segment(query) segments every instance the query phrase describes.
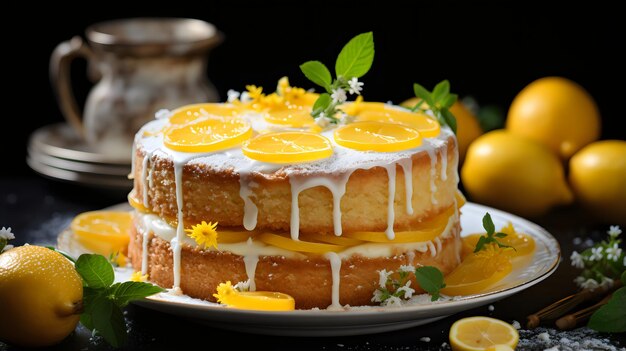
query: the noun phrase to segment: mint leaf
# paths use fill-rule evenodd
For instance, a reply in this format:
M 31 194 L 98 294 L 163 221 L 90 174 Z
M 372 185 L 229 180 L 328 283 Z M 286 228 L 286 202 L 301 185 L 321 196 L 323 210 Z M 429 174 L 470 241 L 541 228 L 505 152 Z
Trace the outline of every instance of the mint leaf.
M 415 82 L 413 86 L 415 95 L 424 101 L 428 104 L 430 108 L 433 108 L 435 104 L 433 99 L 429 91 L 419 84 Z
M 431 301 L 435 301 L 439 299 L 440 295 L 439 290 L 445 287 L 444 278 L 443 274 L 438 268 L 431 266 L 423 266 L 416 269 L 415 272 L 416 279 L 421 288 L 428 292 L 432 296 Z
M 105 288 L 110 286 L 114 280 L 114 271 L 109 261 L 104 256 L 96 254 L 82 254 L 77 260 L 75 266 L 76 269 L 83 279 L 83 285 L 92 288 Z
M 443 109 L 440 111 L 443 117 L 446 124 L 450 127 L 454 134 L 458 133 L 457 132 L 457 122 L 455 117 L 451 112 L 446 109 Z
M 358 35 L 351 39 L 343 48 L 338 56 L 335 66 L 335 70 L 337 77 L 342 77 L 346 79 L 357 78 L 361 77 L 367 73 L 371 67 L 374 57 L 374 49 L 373 32 L 366 32 Z
M 332 91 L 331 90 L 332 79 L 331 74 L 327 67 L 322 63 L 318 61 L 309 61 L 299 66 L 306 77 L 314 83 L 324 88 L 328 92 Z
M 320 94 L 318 98 L 315 102 L 312 108 L 312 115 L 316 117 L 317 116 L 322 112 L 327 109 L 327 108 L 331 103 L 332 100 L 330 95 L 327 93 L 322 93 L 324 94 Z M 331 117 L 333 116 L 329 116 L 327 117 Z
M 588 327 L 597 331 L 619 333 L 626 332 L 626 307 L 626 288 L 622 287 L 614 292 L 611 298 L 607 304 L 599 308 L 591 317 L 588 323 Z
M 495 231 L 495 226 L 489 213 L 487 212 L 484 216 L 482 220 L 484 229 L 486 230 L 487 234 L 493 234 Z
M 474 253 L 476 253 L 483 249 L 484 245 L 488 243 L 488 237 L 484 236 L 480 236 L 478 241 L 473 252 Z
M 445 97 L 441 99 L 443 100 L 440 101 L 441 106 L 446 109 L 450 108 L 456 102 L 458 98 L 458 95 L 456 94 L 449 94 Z
M 99 296 L 94 302 L 93 311 L 92 309 L 91 317 L 94 329 L 111 345 L 114 347 L 119 347 L 124 344 L 127 337 L 125 322 L 122 311 L 113 301 L 103 296 Z
M 448 80 L 443 80 L 435 86 L 432 93 L 432 97 L 435 102 L 439 102 L 445 97 L 449 95 L 450 91 L 450 84 Z
M 116 305 L 121 308 L 125 307 L 129 302 L 145 298 L 145 297 L 153 295 L 157 293 L 165 291 L 165 290 L 155 285 L 149 283 L 128 281 L 130 282 L 117 283 L 111 286 L 108 290 L 108 295 L 112 297 Z

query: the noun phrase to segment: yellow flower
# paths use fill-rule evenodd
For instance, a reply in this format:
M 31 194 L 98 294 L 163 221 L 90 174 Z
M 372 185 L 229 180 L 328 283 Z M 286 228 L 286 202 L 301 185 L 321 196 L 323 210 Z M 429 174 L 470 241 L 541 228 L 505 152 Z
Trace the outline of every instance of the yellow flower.
M 278 83 L 276 91 L 279 95 L 284 96 L 286 88 L 290 88 L 290 84 L 287 76 L 283 77 L 278 81 Z
M 213 294 L 213 295 L 217 300 L 217 302 L 223 304 L 227 304 L 228 306 L 230 298 L 237 295 L 238 293 L 234 288 L 229 280 L 225 283 L 220 283 L 217 288 L 217 294 Z
M 254 102 L 259 102 L 262 97 L 264 97 L 264 94 L 262 93 L 263 89 L 262 87 L 258 87 L 254 85 L 247 85 L 246 88 L 248 91 L 250 97 L 253 101 Z
M 517 233 L 514 228 L 512 222 L 509 222 L 507 226 L 502 227 L 500 231 L 505 234 L 513 236 L 517 234 Z
M 215 223 L 202 221 L 201 223 L 191 227 L 193 229 L 186 229 L 187 235 L 196 241 L 196 242 L 200 247 L 207 248 L 213 246 L 216 250 L 218 247 L 217 239 L 218 237 L 218 233 L 216 229 L 218 223 L 216 221 Z
M 280 96 L 275 93 L 273 93 L 261 99 L 260 103 L 262 107 L 272 109 L 284 104 L 284 98 Z
M 140 271 L 137 271 L 133 273 L 130 279 L 131 281 L 138 282 L 146 282 L 148 279 L 148 274 L 144 275 L 142 275 Z
M 293 87 L 289 87 L 285 89 L 284 94 L 286 100 L 292 103 L 297 103 L 306 93 L 306 92 L 303 88 Z

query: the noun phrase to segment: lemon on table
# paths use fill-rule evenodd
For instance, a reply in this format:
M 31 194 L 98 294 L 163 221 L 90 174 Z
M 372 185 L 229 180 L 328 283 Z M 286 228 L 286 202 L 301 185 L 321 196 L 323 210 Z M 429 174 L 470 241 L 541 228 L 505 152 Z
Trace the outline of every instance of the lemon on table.
M 513 133 L 530 138 L 545 144 L 563 159 L 567 159 L 584 146 L 598 139 L 600 135 L 601 120 L 598 109 L 592 97 L 581 86 L 570 80 L 559 77 L 546 77 L 533 82 L 523 89 L 515 98 L 510 107 L 505 127 Z
M 606 221 L 611 224 L 619 224 L 626 225 L 626 141 L 620 140 L 603 140 L 588 145 L 573 156 L 570 160 L 570 165 L 569 181 L 575 194 L 576 200 L 594 213 L 597 217 Z
M 545 213 L 554 206 L 561 204 L 567 204 L 573 202 L 573 196 L 565 181 L 564 170 L 560 160 L 546 147 L 532 140 L 511 133 L 505 130 L 497 130 L 485 134 L 474 141 L 470 146 L 461 170 L 461 176 L 465 189 L 472 200 L 525 216 L 537 216 Z
M 167 129 L 164 136 L 164 145 L 172 150 L 184 152 L 212 152 L 234 147 L 239 145 L 244 141 L 250 138 L 253 132 L 251 126 L 247 121 L 237 118 L 210 118 L 193 123 L 183 125 L 178 127 L 174 126 Z
M 61 341 L 73 331 L 79 321 L 79 314 L 82 307 L 82 298 L 83 294 L 81 278 L 70 261 L 58 253 L 47 248 L 32 245 L 18 247 L 0 254 L 0 301 L 2 301 L 0 309 L 0 339 L 20 346 L 33 347 L 53 345 Z
M 132 222 L 132 217 L 129 211 L 93 211 L 83 213 L 75 217 L 70 224 L 70 228 L 79 243 L 89 250 L 107 257 L 112 254 L 120 252 L 125 253 L 128 247 Z
M 295 309 L 295 300 L 290 295 L 278 292 L 260 291 L 248 291 L 242 292 L 238 291 L 232 286 L 230 280 L 225 283 L 221 283 L 217 288 L 217 293 L 213 295 L 218 302 L 226 305 L 231 308 L 268 311 L 287 311 Z
M 513 349 L 517 346 L 519 339 L 518 331 L 511 325 L 503 321 L 497 319 L 486 317 L 479 316 L 460 319 L 453 324 L 449 333 L 449 339 L 453 351 L 485 351 L 491 348 L 498 350 L 497 345 L 505 345 Z
M 362 102 L 358 103 L 351 103 L 359 106 L 352 111 L 357 121 L 372 121 L 402 124 L 417 129 L 422 137 L 435 137 L 440 134 L 440 126 L 438 122 L 431 117 L 426 115 L 398 108 L 388 104 L 377 102 Z M 347 106 L 347 111 L 351 110 L 350 106 Z
M 314 161 L 330 157 L 333 153 L 330 141 L 325 137 L 318 134 L 306 132 L 276 132 L 257 136 L 243 144 L 242 149 L 243 154 L 252 159 L 265 162 L 284 164 Z
M 390 152 L 395 152 L 414 148 L 420 146 L 422 142 L 422 138 L 416 129 L 406 126 L 397 124 L 373 121 L 367 122 L 357 122 L 345 125 L 336 129 L 334 133 L 334 138 L 336 143 L 347 148 L 363 151 Z

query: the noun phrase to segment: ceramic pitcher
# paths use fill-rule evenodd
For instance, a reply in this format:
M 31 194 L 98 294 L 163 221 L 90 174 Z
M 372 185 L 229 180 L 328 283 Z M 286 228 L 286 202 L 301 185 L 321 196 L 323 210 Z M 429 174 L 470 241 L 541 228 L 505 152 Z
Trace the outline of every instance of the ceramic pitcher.
M 142 125 L 154 118 L 155 112 L 161 109 L 171 109 L 190 103 L 217 101 L 218 97 L 215 89 L 208 79 L 206 71 L 207 55 L 221 40 L 221 35 L 212 24 L 199 20 L 171 18 L 163 19 L 138 18 L 117 20 L 95 24 L 86 29 L 87 43 L 78 36 L 58 45 L 52 55 L 50 65 L 51 79 L 61 111 L 68 122 L 84 140 L 99 152 L 107 154 L 128 153 L 129 157 L 133 136 Z M 82 115 L 73 95 L 70 79 L 70 64 L 75 57 L 84 57 L 88 62 L 90 79 L 98 81 L 88 95 Z

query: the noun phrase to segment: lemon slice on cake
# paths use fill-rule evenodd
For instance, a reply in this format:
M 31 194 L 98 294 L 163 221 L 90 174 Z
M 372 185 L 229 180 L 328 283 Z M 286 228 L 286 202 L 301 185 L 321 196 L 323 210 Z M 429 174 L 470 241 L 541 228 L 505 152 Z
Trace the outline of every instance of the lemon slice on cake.
M 174 126 L 170 128 L 165 132 L 164 139 L 165 146 L 175 151 L 190 152 L 212 152 L 234 147 L 239 145 L 252 136 L 253 131 L 250 125 L 247 121 L 237 118 L 222 119 L 220 118 L 211 118 L 194 123 L 186 124 L 178 127 Z
M 440 126 L 438 122 L 432 118 L 424 114 L 414 112 L 394 107 L 385 103 L 373 102 L 362 102 L 354 110 L 356 121 L 374 121 L 400 124 L 417 129 L 422 137 L 426 138 L 431 137 L 436 137 L 440 132 Z
M 315 120 L 311 115 L 311 106 L 304 106 L 290 105 L 283 108 L 273 109 L 267 112 L 264 116 L 265 120 L 270 123 L 287 126 L 287 127 L 298 128 L 311 126 L 315 124 Z
M 310 162 L 330 157 L 333 153 L 330 141 L 325 137 L 318 134 L 306 132 L 277 132 L 260 135 L 246 142 L 242 147 L 243 154 L 252 159 L 265 162 L 284 164 L 306 162 Z
M 407 126 L 390 123 L 374 121 L 369 121 L 365 122 L 357 122 L 343 126 L 335 130 L 334 135 L 335 142 L 340 145 L 349 148 L 361 151 L 396 152 L 414 148 L 420 146 L 422 142 L 422 138 L 418 130 Z
M 210 103 L 202 103 L 198 104 L 187 105 L 174 110 L 172 112 L 169 122 L 174 125 L 186 124 L 195 120 L 201 117 L 232 117 L 236 116 L 238 112 L 240 112 L 241 108 L 232 104 Z

